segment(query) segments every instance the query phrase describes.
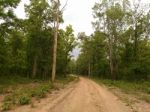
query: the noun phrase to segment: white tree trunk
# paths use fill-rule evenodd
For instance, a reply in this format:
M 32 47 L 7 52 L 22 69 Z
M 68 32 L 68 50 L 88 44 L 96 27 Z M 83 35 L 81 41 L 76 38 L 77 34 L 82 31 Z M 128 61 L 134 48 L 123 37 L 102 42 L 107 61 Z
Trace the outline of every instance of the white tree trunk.
M 58 5 L 56 15 L 56 23 L 54 27 L 55 29 L 54 36 L 54 40 L 53 53 L 53 57 L 52 70 L 52 82 L 54 82 L 55 81 L 56 71 L 57 55 L 57 42 L 58 36 L 59 22 L 59 2 L 58 0 Z

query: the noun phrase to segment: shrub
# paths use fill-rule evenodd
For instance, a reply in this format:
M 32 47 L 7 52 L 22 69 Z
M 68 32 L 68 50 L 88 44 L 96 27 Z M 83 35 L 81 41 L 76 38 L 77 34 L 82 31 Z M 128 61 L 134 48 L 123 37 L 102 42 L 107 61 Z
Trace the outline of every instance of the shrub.
M 24 95 L 22 96 L 20 96 L 18 100 L 18 103 L 21 105 L 25 105 L 30 103 L 30 98 L 28 96 Z
M 46 96 L 46 91 L 42 90 L 37 90 L 35 94 L 36 97 L 39 98 L 45 98 Z
M 2 112 L 3 111 L 10 110 L 11 108 L 11 103 L 9 102 L 4 102 L 2 106 L 1 107 Z

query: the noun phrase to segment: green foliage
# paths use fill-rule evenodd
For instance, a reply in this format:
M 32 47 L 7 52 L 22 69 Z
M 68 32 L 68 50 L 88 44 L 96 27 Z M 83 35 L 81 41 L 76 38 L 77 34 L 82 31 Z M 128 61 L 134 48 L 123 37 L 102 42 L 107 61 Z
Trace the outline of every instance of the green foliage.
M 46 83 L 48 84 L 44 84 L 40 86 L 40 87 L 35 89 L 30 92 L 30 95 L 31 97 L 42 98 L 46 97 L 46 93 L 50 92 L 51 89 L 53 89 L 53 85 L 50 83 Z
M 71 59 L 71 57 L 70 52 L 76 47 L 77 43 L 75 39 L 75 37 L 73 33 L 73 30 L 71 25 L 67 26 L 65 30 L 60 30 L 60 32 L 58 40 L 58 51 L 57 55 L 58 53 L 57 58 L 57 73 L 60 74 L 66 74 L 67 72 L 67 68 L 69 63 Z
M 149 36 L 150 32 L 149 27 L 150 23 L 149 22 L 150 18 L 149 17 L 150 9 L 144 10 L 140 3 L 138 9 L 131 4 L 130 1 L 111 1 L 103 0 L 95 4 L 93 8 L 93 13 L 95 20 L 92 25 L 95 27 L 95 32 L 91 36 L 87 37 L 84 33 L 80 33 L 79 37 L 81 40 L 81 53 L 78 58 L 76 62 L 77 70 L 76 70 L 78 74 L 84 75 L 97 76 L 106 78 L 121 79 L 133 81 L 134 80 L 149 80 L 150 74 L 150 40 Z M 144 13 L 141 12 L 144 11 Z
M 6 0 L 8 1 L 1 0 L 0 3 L 0 22 L 1 20 L 0 27 L 0 68 L 1 74 L 4 74 L 6 71 L 8 67 L 8 61 L 9 57 L 8 57 L 9 55 L 7 54 L 9 50 L 7 44 L 6 39 L 8 36 L 8 35 L 12 30 L 12 28 L 14 25 L 16 18 L 14 14 L 12 9 L 15 8 L 20 1 L 21 0 Z
M 119 80 L 103 79 L 98 78 L 94 78 L 95 81 L 100 84 L 104 84 L 109 87 L 113 89 L 117 88 L 118 90 L 118 88 L 123 92 L 127 94 L 132 94 L 139 99 L 145 101 L 149 103 L 150 101 L 150 95 L 149 97 L 150 91 L 150 82 L 148 81 L 143 81 L 145 80 L 141 81 L 131 81 Z M 123 97 L 124 100 L 128 100 L 127 99 Z
M 133 82 L 132 80 L 132 82 L 121 80 L 116 81 L 118 80 L 115 81 L 115 80 L 106 79 L 94 79 L 99 83 L 103 83 L 111 87 L 114 87 L 112 86 L 120 88 L 121 90 L 127 93 L 130 93 L 141 92 L 149 94 L 150 92 L 150 82 L 148 81 L 137 81 Z
M 35 81 L 28 78 L 22 77 L 18 75 L 12 75 L 14 76 L 8 75 L 3 76 L 5 75 L 0 76 L 1 87 L 2 86 L 7 86 L 19 84 L 24 84 L 29 83 Z
M 11 109 L 11 103 L 5 102 L 1 107 L 2 112 L 3 111 L 6 111 Z
M 22 96 L 20 96 L 18 100 L 19 104 L 21 105 L 25 105 L 30 103 L 30 98 L 28 96 L 24 95 Z
M 60 76 L 55 79 L 59 80 L 57 81 L 65 85 L 65 84 L 69 84 L 67 83 L 71 82 L 75 80 L 78 80 L 78 77 L 74 75 L 70 75 L 65 77 L 61 76 Z
M 107 65 L 108 67 L 107 60 L 107 54 L 105 52 L 106 47 L 104 39 L 105 39 L 105 35 L 101 32 L 97 31 L 90 37 L 88 37 L 83 40 L 82 41 L 81 49 L 81 53 L 76 63 L 78 68 L 77 69 L 79 74 L 83 74 L 84 75 L 88 74 L 89 69 L 89 65 L 90 65 L 91 75 L 94 75 L 107 74 L 107 68 L 108 70 Z
M 66 76 L 68 77 L 63 78 L 65 77 L 60 77 L 57 79 L 57 83 L 58 85 L 56 85 L 49 82 L 37 80 L 35 83 L 35 81 L 29 82 L 31 81 L 25 81 L 20 82 L 16 80 L 14 81 L 17 81 L 12 83 L 15 84 L 16 85 L 12 85 L 11 84 L 11 83 L 10 83 L 9 87 L 7 83 L 7 86 L 5 86 L 6 91 L 10 90 L 10 86 L 10 84 L 13 89 L 12 89 L 11 93 L 10 91 L 9 94 L 5 96 L 1 109 L 3 110 L 7 110 L 12 108 L 13 106 L 18 105 L 24 105 L 32 103 L 32 98 L 40 99 L 42 98 L 46 98 L 44 97 L 48 96 L 46 95 L 52 91 L 50 90 L 57 89 L 64 87 L 65 84 L 69 84 L 68 83 L 77 79 L 77 77 L 73 76 Z M 23 84 L 20 87 L 21 82 Z M 60 85 L 63 85 L 61 86 L 57 86 Z M 8 80 L 10 79 L 5 79 Z M 20 80 L 21 81 L 21 77 Z
M 5 1 L 0 1 L 0 21 L 2 21 L 0 24 L 0 71 L 1 71 L 0 75 L 6 75 L 4 74 L 11 75 L 9 74 L 14 75 L 14 74 L 31 77 L 34 78 L 47 79 L 48 76 L 49 78 L 51 73 L 52 59 L 52 55 L 54 32 L 54 28 L 53 26 L 55 18 L 55 5 L 56 5 L 55 1 L 50 1 L 51 3 L 50 2 L 49 4 L 47 0 L 32 0 L 29 5 L 25 5 L 26 19 L 20 19 L 16 17 L 13 11 L 17 6 L 20 1 L 21 0 L 9 0 Z M 70 53 L 76 45 L 76 41 L 73 34 L 73 30 L 71 25 L 68 25 L 65 30 L 61 29 L 59 31 L 58 48 L 57 65 L 58 63 L 57 69 L 57 73 L 60 74 L 66 74 L 66 70 L 69 62 L 71 58 Z M 60 15 L 60 22 L 63 22 L 62 13 Z

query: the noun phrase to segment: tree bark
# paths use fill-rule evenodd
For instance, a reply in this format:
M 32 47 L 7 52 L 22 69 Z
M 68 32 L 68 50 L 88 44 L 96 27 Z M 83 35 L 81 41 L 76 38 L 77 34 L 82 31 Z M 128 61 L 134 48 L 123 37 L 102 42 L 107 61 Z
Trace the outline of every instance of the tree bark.
M 56 61 L 57 57 L 57 42 L 58 36 L 59 22 L 59 0 L 58 1 L 58 5 L 57 3 L 58 6 L 56 10 L 57 10 L 56 13 L 56 25 L 54 26 L 55 28 L 54 37 L 54 41 L 53 54 L 53 58 L 52 71 L 52 79 L 51 79 L 53 83 L 55 81 L 56 71 L 56 65 L 57 59 Z
M 91 65 L 89 61 L 88 70 L 88 77 L 90 77 L 91 73 Z
M 32 72 L 32 78 L 35 78 L 37 73 L 37 56 L 35 56 L 34 59 Z
M 134 57 L 135 61 L 137 57 L 137 52 L 138 44 L 138 40 L 137 29 L 137 25 L 135 25 L 134 38 Z
M 113 77 L 114 76 L 114 72 L 113 59 L 113 53 L 112 44 L 112 40 L 110 36 L 109 38 L 109 46 L 108 44 L 109 48 L 109 56 L 110 64 L 110 68 L 111 76 Z

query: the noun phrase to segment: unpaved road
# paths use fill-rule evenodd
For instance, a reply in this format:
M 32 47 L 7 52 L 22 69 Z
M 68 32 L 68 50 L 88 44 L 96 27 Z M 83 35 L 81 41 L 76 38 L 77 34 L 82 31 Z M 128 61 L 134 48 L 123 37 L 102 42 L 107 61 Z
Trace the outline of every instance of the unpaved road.
M 94 82 L 88 79 L 82 78 L 81 78 L 79 83 L 78 83 L 73 91 L 61 102 L 56 105 L 58 106 L 56 106 L 49 111 L 52 112 L 87 112 L 130 112 L 130 109 L 123 104 L 122 102 L 118 100 L 118 98 L 111 93 L 105 88 L 100 86 Z
M 64 89 L 54 93 L 49 96 L 47 97 L 49 98 L 44 99 L 38 103 L 36 105 L 34 108 L 30 106 L 27 106 L 21 107 L 15 110 L 12 111 L 15 112 L 132 112 L 129 107 L 125 106 L 125 104 L 121 101 L 114 95 L 105 88 L 106 87 L 100 86 L 91 80 L 84 78 L 80 78 L 80 81 L 76 83 L 72 84 L 71 84 L 66 88 Z

